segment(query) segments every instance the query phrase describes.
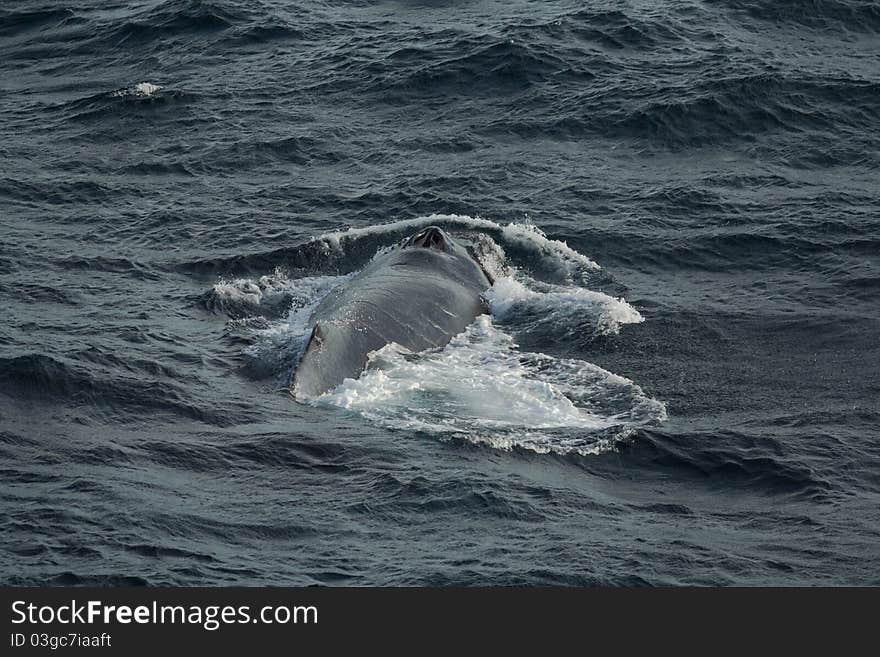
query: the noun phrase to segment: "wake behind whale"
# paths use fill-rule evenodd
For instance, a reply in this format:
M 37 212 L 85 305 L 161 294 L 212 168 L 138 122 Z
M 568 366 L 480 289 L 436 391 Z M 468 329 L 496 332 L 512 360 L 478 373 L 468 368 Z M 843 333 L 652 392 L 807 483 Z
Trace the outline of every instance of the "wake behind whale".
M 248 343 L 241 356 L 251 375 L 274 379 L 278 388 L 287 389 L 289 380 L 297 381 L 295 364 L 308 363 L 308 378 L 316 374 L 315 362 L 306 357 L 317 323 L 343 319 L 358 291 L 379 284 L 374 274 L 392 266 L 388 259 L 413 230 L 437 224 L 450 241 L 470 245 L 469 253 L 476 257 L 483 282 L 474 274 L 472 294 L 488 304 L 488 314 L 472 306 L 437 344 L 401 339 L 379 339 L 368 349 L 358 342 L 353 370 L 343 378 L 299 395 L 300 401 L 318 407 L 346 410 L 387 428 L 511 449 L 587 455 L 609 450 L 636 428 L 664 421 L 665 405 L 645 393 L 637 384 L 579 358 L 566 358 L 519 350 L 518 336 L 539 334 L 554 345 L 569 340 L 572 333 L 599 336 L 617 333 L 624 325 L 644 320 L 626 301 L 585 287 L 583 281 L 596 274 L 600 267 L 565 244 L 548 238 L 532 226 L 512 224 L 506 226 L 468 217 L 435 215 L 414 220 L 322 236 L 302 248 L 325 248 L 328 274 L 276 271 L 263 277 L 220 281 L 211 292 L 212 304 L 230 315 L 229 331 Z M 340 274 L 330 264 L 372 250 L 373 257 L 353 272 Z M 417 303 L 399 316 L 411 324 L 421 316 Z M 420 284 L 405 277 L 404 300 Z

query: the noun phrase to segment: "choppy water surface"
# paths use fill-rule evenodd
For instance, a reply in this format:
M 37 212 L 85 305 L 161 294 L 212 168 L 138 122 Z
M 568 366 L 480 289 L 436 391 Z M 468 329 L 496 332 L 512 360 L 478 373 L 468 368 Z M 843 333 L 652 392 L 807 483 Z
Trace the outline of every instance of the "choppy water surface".
M 6 313 L 0 327 L 0 580 L 8 584 L 653 584 L 879 584 L 880 568 L 880 8 L 871 1 L 670 0 L 615 2 L 268 2 L 173 0 L 120 3 L 25 0 L 0 7 L 0 293 Z M 367 373 L 318 398 L 295 402 L 283 389 L 307 337 L 308 312 L 380 251 L 432 222 L 474 244 L 496 281 L 486 294 L 491 310 L 443 350 L 413 355 L 392 345 L 374 354 Z

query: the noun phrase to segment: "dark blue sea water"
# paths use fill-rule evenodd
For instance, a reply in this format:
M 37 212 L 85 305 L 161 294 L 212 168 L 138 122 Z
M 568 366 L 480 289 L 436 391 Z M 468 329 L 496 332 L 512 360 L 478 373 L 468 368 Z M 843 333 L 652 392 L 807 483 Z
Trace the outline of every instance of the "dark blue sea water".
M 4 584 L 651 585 L 880 584 L 880 5 L 870 0 L 374 1 L 141 0 L 136 2 L 16 0 L 0 7 L 0 577 Z M 493 310 L 442 351 L 412 355 L 389 346 L 364 375 L 317 399 L 295 402 L 283 389 L 303 343 L 310 308 L 383 249 L 431 222 L 478 246 L 497 281 L 486 294 Z

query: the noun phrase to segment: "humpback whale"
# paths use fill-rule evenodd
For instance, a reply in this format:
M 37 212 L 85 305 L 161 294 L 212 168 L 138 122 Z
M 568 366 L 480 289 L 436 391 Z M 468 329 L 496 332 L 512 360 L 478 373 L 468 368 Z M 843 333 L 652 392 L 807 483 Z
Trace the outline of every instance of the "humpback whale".
M 317 396 L 337 386 L 346 378 L 357 378 L 366 367 L 369 353 L 391 343 L 396 343 L 413 352 L 442 347 L 488 309 L 482 294 L 491 284 L 491 278 L 466 247 L 436 226 L 429 226 L 402 241 L 386 253 L 378 255 L 348 282 L 333 290 L 321 301 L 310 318 L 311 335 L 298 365 L 292 373 L 289 388 L 295 398 L 299 399 Z

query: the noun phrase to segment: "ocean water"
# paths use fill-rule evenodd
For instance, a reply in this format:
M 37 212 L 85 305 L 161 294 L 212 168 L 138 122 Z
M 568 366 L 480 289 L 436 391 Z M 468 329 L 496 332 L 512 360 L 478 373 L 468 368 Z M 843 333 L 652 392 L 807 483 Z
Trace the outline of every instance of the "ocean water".
M 0 7 L 0 580 L 3 584 L 294 585 L 801 585 L 880 584 L 880 8 L 871 0 L 381 1 L 142 0 L 133 2 L 21 0 Z M 316 399 L 294 401 L 284 388 L 305 339 L 309 310 L 384 248 L 430 223 L 473 243 L 497 279 L 486 295 L 492 309 L 443 350 L 413 355 L 391 345 L 375 353 L 365 374 Z

